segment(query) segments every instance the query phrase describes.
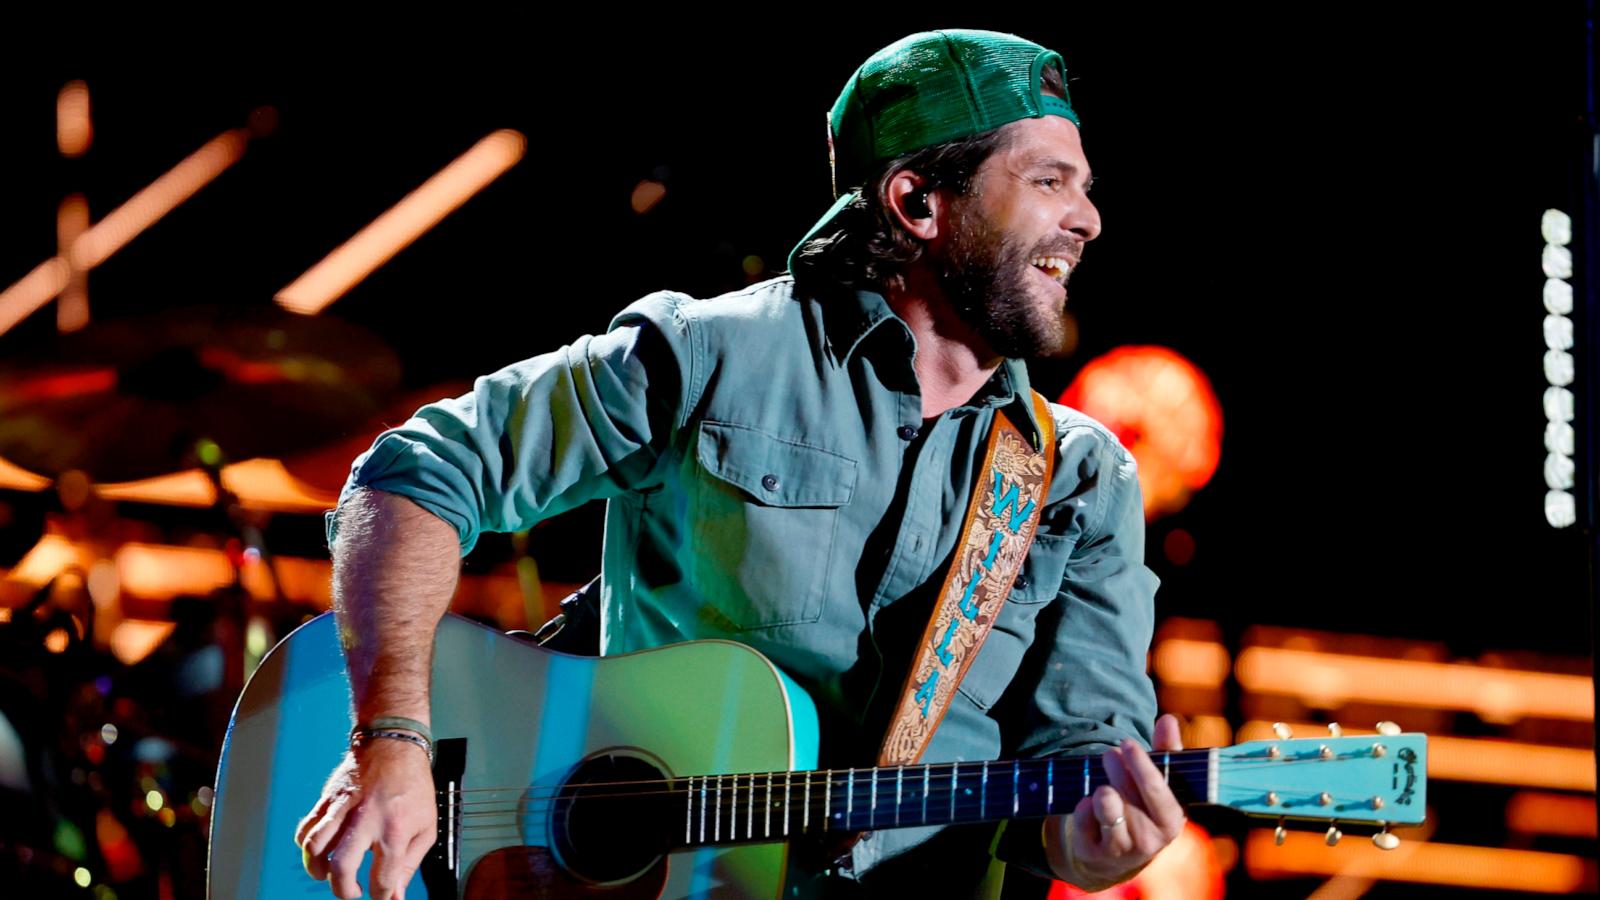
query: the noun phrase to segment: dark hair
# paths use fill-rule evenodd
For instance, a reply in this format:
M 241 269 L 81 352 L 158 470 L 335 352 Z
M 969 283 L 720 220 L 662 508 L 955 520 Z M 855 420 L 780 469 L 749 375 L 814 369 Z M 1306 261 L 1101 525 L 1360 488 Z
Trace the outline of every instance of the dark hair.
M 1008 147 L 1010 129 L 1004 126 L 969 137 L 935 145 L 891 160 L 854 190 L 858 196 L 835 216 L 833 231 L 806 242 L 795 256 L 793 273 L 797 280 L 820 288 L 832 285 L 881 291 L 889 287 L 904 288 L 903 273 L 906 267 L 920 258 L 926 245 L 903 228 L 885 203 L 887 185 L 897 174 L 910 170 L 924 176 L 926 189 L 944 188 L 963 198 L 969 195 L 974 174 L 991 155 Z M 1041 72 L 1041 92 L 1065 99 L 1067 94 L 1059 71 L 1050 65 Z

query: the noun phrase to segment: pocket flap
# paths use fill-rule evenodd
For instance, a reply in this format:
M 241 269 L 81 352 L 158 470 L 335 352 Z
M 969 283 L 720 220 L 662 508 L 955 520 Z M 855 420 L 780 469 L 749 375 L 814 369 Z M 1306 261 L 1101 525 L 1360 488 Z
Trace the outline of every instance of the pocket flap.
M 780 507 L 835 507 L 847 504 L 853 495 L 857 474 L 856 460 L 820 448 L 773 436 L 749 427 L 706 420 L 701 423 L 697 449 L 699 462 L 713 476 L 740 489 L 762 504 Z
M 1052 600 L 1056 597 L 1061 587 L 1068 559 L 1076 544 L 1075 540 L 1068 536 L 1049 534 L 1036 534 L 1017 579 L 1008 596 L 1009 602 L 1024 603 L 1039 603 Z

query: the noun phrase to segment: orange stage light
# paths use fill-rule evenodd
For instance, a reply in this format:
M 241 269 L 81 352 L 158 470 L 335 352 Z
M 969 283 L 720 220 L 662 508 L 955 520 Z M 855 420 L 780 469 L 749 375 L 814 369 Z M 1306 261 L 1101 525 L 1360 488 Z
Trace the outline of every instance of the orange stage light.
M 1404 830 L 1395 832 L 1402 837 L 1401 848 L 1387 852 L 1351 835 L 1335 847 L 1327 847 L 1322 834 L 1291 832 L 1282 846 L 1276 846 L 1272 831 L 1258 830 L 1248 835 L 1243 858 L 1251 878 L 1316 877 L 1338 876 L 1541 893 L 1571 893 L 1593 889 L 1595 881 L 1594 863 L 1576 855 L 1406 841 Z
M 279 292 L 275 301 L 291 312 L 310 315 L 321 311 L 519 161 L 525 155 L 527 140 L 521 133 L 507 129 L 490 134 Z
M 72 269 L 87 270 L 99 265 L 139 234 L 197 192 L 241 158 L 250 135 L 245 129 L 234 129 L 214 138 L 86 231 L 76 240 L 66 255 L 53 257 L 38 266 L 26 276 L 0 293 L 0 333 L 8 330 L 68 287 Z
M 1265 647 L 1248 647 L 1238 655 L 1235 666 L 1236 677 L 1243 688 L 1257 693 L 1296 696 L 1315 708 L 1335 708 L 1353 700 L 1469 711 L 1490 722 L 1505 723 L 1528 717 L 1593 720 L 1594 708 L 1592 679 L 1582 676 L 1503 669 L 1475 665 L 1410 661 Z
M 1060 402 L 1095 417 L 1113 431 L 1136 459 L 1147 519 L 1183 509 L 1191 495 L 1209 481 L 1218 466 L 1223 428 L 1221 406 L 1204 372 L 1173 350 L 1156 346 L 1124 346 L 1090 361 L 1061 395 Z

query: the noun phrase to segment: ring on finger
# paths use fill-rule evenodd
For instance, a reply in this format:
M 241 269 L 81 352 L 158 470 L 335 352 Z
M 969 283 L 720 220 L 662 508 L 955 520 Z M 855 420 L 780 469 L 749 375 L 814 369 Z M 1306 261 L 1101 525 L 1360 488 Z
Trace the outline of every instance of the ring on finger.
M 1120 815 L 1110 822 L 1100 821 L 1100 824 L 1103 829 L 1112 829 L 1121 826 L 1125 823 L 1125 816 Z

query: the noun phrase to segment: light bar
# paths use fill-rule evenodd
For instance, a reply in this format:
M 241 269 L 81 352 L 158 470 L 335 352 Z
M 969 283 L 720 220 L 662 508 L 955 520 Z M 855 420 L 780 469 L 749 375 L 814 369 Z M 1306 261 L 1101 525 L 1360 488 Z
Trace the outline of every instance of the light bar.
M 1283 846 L 1276 846 L 1271 830 L 1255 830 L 1247 838 L 1244 854 L 1248 874 L 1253 878 L 1318 877 L 1344 876 L 1473 888 L 1562 894 L 1593 890 L 1593 863 L 1580 856 L 1564 854 L 1424 842 L 1407 842 L 1405 829 L 1394 832 L 1402 838 L 1400 849 L 1383 852 L 1369 842 L 1351 835 L 1334 847 L 1327 846 L 1321 833 L 1290 832 Z
M 514 165 L 525 155 L 527 140 L 521 133 L 506 128 L 487 136 L 279 292 L 275 300 L 288 311 L 309 315 L 320 312 Z
M 1399 705 L 1472 711 L 1487 721 L 1505 723 L 1529 716 L 1592 721 L 1594 713 L 1593 679 L 1583 676 L 1500 669 L 1472 665 L 1413 661 L 1253 646 L 1239 653 L 1235 666 L 1236 678 L 1246 690 L 1267 694 L 1296 696 L 1313 707 L 1331 709 L 1356 700 Z
M 1573 455 L 1571 396 L 1567 389 L 1574 379 L 1577 364 L 1571 352 L 1573 340 L 1571 279 L 1573 275 L 1572 255 L 1569 247 L 1572 237 L 1572 222 L 1568 213 L 1548 208 L 1541 217 L 1541 234 L 1545 241 L 1541 260 L 1546 279 L 1542 293 L 1545 310 L 1543 329 L 1547 349 L 1542 363 L 1550 386 L 1546 391 L 1545 404 L 1548 421 L 1545 433 L 1546 458 L 1543 468 L 1546 491 L 1544 504 L 1546 520 L 1554 528 L 1568 528 L 1576 522 L 1576 505 L 1573 493 L 1575 470 Z M 1551 391 L 1558 391 L 1566 397 L 1565 408 L 1551 406 Z
M 237 128 L 216 137 L 86 231 L 74 244 L 68 254 L 73 262 L 59 255 L 43 262 L 22 279 L 0 292 L 0 333 L 5 332 L 59 294 L 69 285 L 71 268 L 86 270 L 99 265 L 139 234 L 208 184 L 240 158 L 248 141 L 248 132 Z
M 1231 661 L 1226 647 L 1219 642 L 1174 638 L 1167 638 L 1156 642 L 1153 654 L 1153 666 L 1155 673 L 1164 685 L 1196 687 L 1220 687 L 1225 681 L 1230 671 Z

